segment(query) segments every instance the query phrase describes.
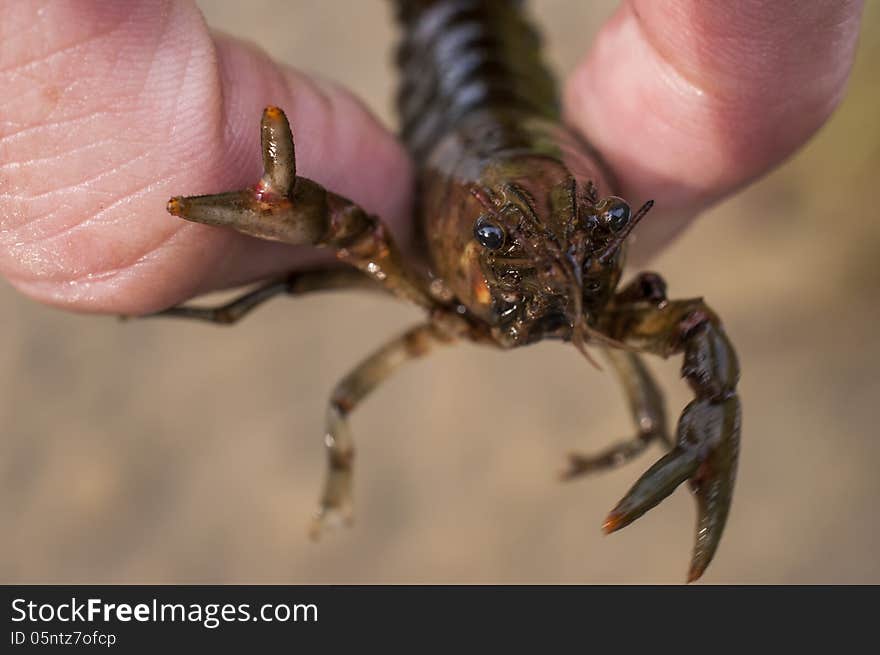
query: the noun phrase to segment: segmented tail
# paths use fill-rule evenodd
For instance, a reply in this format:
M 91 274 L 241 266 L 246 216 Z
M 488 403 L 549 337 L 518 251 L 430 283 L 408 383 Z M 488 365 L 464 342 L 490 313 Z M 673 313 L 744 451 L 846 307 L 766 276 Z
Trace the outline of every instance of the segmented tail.
M 397 62 L 402 74 L 402 81 L 397 93 L 397 105 L 401 120 L 401 136 L 417 161 L 423 160 L 440 139 L 462 121 L 479 112 L 489 112 L 503 116 L 539 115 L 551 119 L 558 119 L 556 84 L 540 56 L 540 38 L 524 15 L 523 3 L 517 0 L 395 0 L 396 15 L 402 28 L 402 37 L 397 50 Z

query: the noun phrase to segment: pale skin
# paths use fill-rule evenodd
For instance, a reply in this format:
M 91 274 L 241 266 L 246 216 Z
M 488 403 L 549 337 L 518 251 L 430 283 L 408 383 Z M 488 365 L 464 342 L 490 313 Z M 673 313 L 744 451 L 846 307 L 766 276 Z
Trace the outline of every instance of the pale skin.
M 3 3 L 12 58 L 0 67 L 12 88 L 10 111 L 29 101 L 31 114 L 5 124 L 0 144 L 14 155 L 5 166 L 19 184 L 0 196 L 9 205 L 0 248 L 0 266 L 14 285 L 37 299 L 78 310 L 144 315 L 209 290 L 265 278 L 281 279 L 216 311 L 177 308 L 163 313 L 224 323 L 234 322 L 259 303 L 280 293 L 296 294 L 348 285 L 350 274 L 320 271 L 321 255 L 241 235 L 324 246 L 398 296 L 430 309 L 430 320 L 372 354 L 336 387 L 329 407 L 326 443 L 330 467 L 319 519 L 330 510 L 348 510 L 353 447 L 344 418 L 367 393 L 401 363 L 459 337 L 486 340 L 479 328 L 450 313 L 400 258 L 391 233 L 407 247 L 410 167 L 397 142 L 344 92 L 273 65 L 260 54 L 227 38 L 211 40 L 191 5 L 169 3 L 155 20 L 156 32 L 142 31 L 156 5 L 55 4 L 33 16 Z M 658 209 L 643 229 L 637 259 L 650 255 L 702 209 L 778 163 L 816 130 L 838 103 L 852 60 L 861 7 L 857 2 L 778 3 L 742 2 L 732 12 L 724 2 L 625 2 L 565 88 L 567 119 L 602 150 L 628 196 L 654 196 Z M 688 478 L 697 495 L 700 526 L 689 579 L 698 578 L 713 555 L 729 506 L 739 436 L 738 364 L 715 314 L 699 301 L 668 302 L 659 287 L 634 283 L 636 304 L 611 313 L 602 326 L 608 336 L 665 356 L 682 351 L 695 399 L 682 416 L 675 447 L 641 478 L 605 522 L 609 532 L 635 520 Z M 626 461 L 656 438 L 670 443 L 659 393 L 637 357 L 609 352 L 612 368 L 622 378 L 637 429 L 636 437 L 596 457 L 572 456 L 566 477 Z M 295 160 L 288 124 L 281 111 L 271 105 L 262 116 L 263 181 L 246 160 L 248 108 L 269 95 L 286 105 L 293 124 L 311 120 L 316 129 L 297 141 Z M 235 228 L 239 233 L 180 222 L 164 225 L 146 206 L 158 193 L 184 188 L 196 194 L 202 182 L 209 189 L 245 189 L 209 197 L 172 198 L 167 211 L 198 223 Z M 55 50 L 27 49 L 27 35 L 53 12 L 66 29 Z M 119 61 L 138 69 L 137 43 L 149 42 L 148 70 L 119 71 Z M 136 24 L 142 38 L 113 44 L 138 9 Z M 111 93 L 89 95 L 89 86 L 103 79 Z M 182 44 L 175 31 L 187 20 L 195 21 Z M 81 77 L 64 58 L 91 63 Z M 334 152 L 333 162 L 314 156 L 315 151 Z M 113 46 L 115 55 L 101 59 L 100 48 Z

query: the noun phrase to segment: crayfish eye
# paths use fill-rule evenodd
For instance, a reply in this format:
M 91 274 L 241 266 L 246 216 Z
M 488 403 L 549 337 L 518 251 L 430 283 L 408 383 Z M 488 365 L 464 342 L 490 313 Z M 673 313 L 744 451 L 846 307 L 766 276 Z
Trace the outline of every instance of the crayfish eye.
M 630 206 L 624 200 L 615 198 L 610 200 L 609 207 L 603 213 L 603 219 L 606 225 L 614 232 L 618 232 L 624 229 L 629 222 L 631 214 Z
M 583 283 L 583 290 L 588 293 L 595 293 L 599 291 L 602 287 L 602 281 L 596 278 L 586 278 Z
M 479 243 L 484 247 L 490 250 L 497 250 L 504 244 L 505 236 L 504 230 L 499 226 L 486 217 L 480 217 L 475 224 L 474 229 L 474 236 Z

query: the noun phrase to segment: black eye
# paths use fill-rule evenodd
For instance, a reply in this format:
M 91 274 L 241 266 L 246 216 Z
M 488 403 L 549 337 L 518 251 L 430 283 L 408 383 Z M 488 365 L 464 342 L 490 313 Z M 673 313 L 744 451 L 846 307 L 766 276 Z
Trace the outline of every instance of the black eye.
M 614 232 L 618 232 L 625 228 L 630 219 L 630 208 L 627 203 L 621 200 L 614 200 L 609 208 L 603 214 L 604 220 L 607 226 Z
M 485 217 L 480 217 L 477 221 L 474 227 L 474 235 L 477 241 L 484 247 L 490 250 L 496 250 L 504 244 L 505 235 L 503 229 Z
M 584 291 L 590 293 L 594 293 L 598 291 L 602 288 L 602 284 L 601 280 L 594 278 L 587 278 L 583 280 L 583 285 L 582 287 Z

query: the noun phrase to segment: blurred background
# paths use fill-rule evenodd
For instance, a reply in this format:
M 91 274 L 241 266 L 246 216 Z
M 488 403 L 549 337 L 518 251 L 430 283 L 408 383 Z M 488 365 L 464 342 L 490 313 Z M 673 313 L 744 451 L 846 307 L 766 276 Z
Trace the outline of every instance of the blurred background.
M 121 323 L 110 317 L 71 315 L 30 302 L 0 282 L 0 580 L 7 583 L 678 583 L 684 580 L 693 539 L 694 503 L 683 489 L 624 531 L 605 538 L 599 528 L 607 512 L 660 453 L 657 447 L 618 471 L 562 485 L 554 478 L 568 450 L 596 450 L 630 432 L 630 421 L 612 375 L 593 370 L 574 350 L 549 343 L 506 354 L 463 344 L 406 367 L 365 403 L 351 421 L 359 447 L 356 480 L 357 523 L 314 544 L 305 535 L 324 477 L 323 422 L 326 399 L 336 381 L 364 355 L 418 319 L 419 311 L 384 298 L 347 293 L 274 301 L 233 329 L 171 321 Z M 880 583 L 880 433 L 880 345 L 877 340 L 880 236 L 876 195 L 880 173 L 880 3 L 869 2 L 850 90 L 839 112 L 810 144 L 776 172 L 707 214 L 650 266 L 666 275 L 672 296 L 704 295 L 722 316 L 741 359 L 744 433 L 736 496 L 725 536 L 706 583 Z M 276 58 L 348 84 L 392 126 L 391 10 L 383 0 L 354 2 L 202 0 L 209 24 L 260 44 Z M 549 57 L 561 76 L 573 68 L 616 3 L 536 0 L 531 7 L 545 33 Z M 665 385 L 672 419 L 690 398 L 675 361 L 651 363 Z M 263 4 L 284 18 L 263 22 Z

